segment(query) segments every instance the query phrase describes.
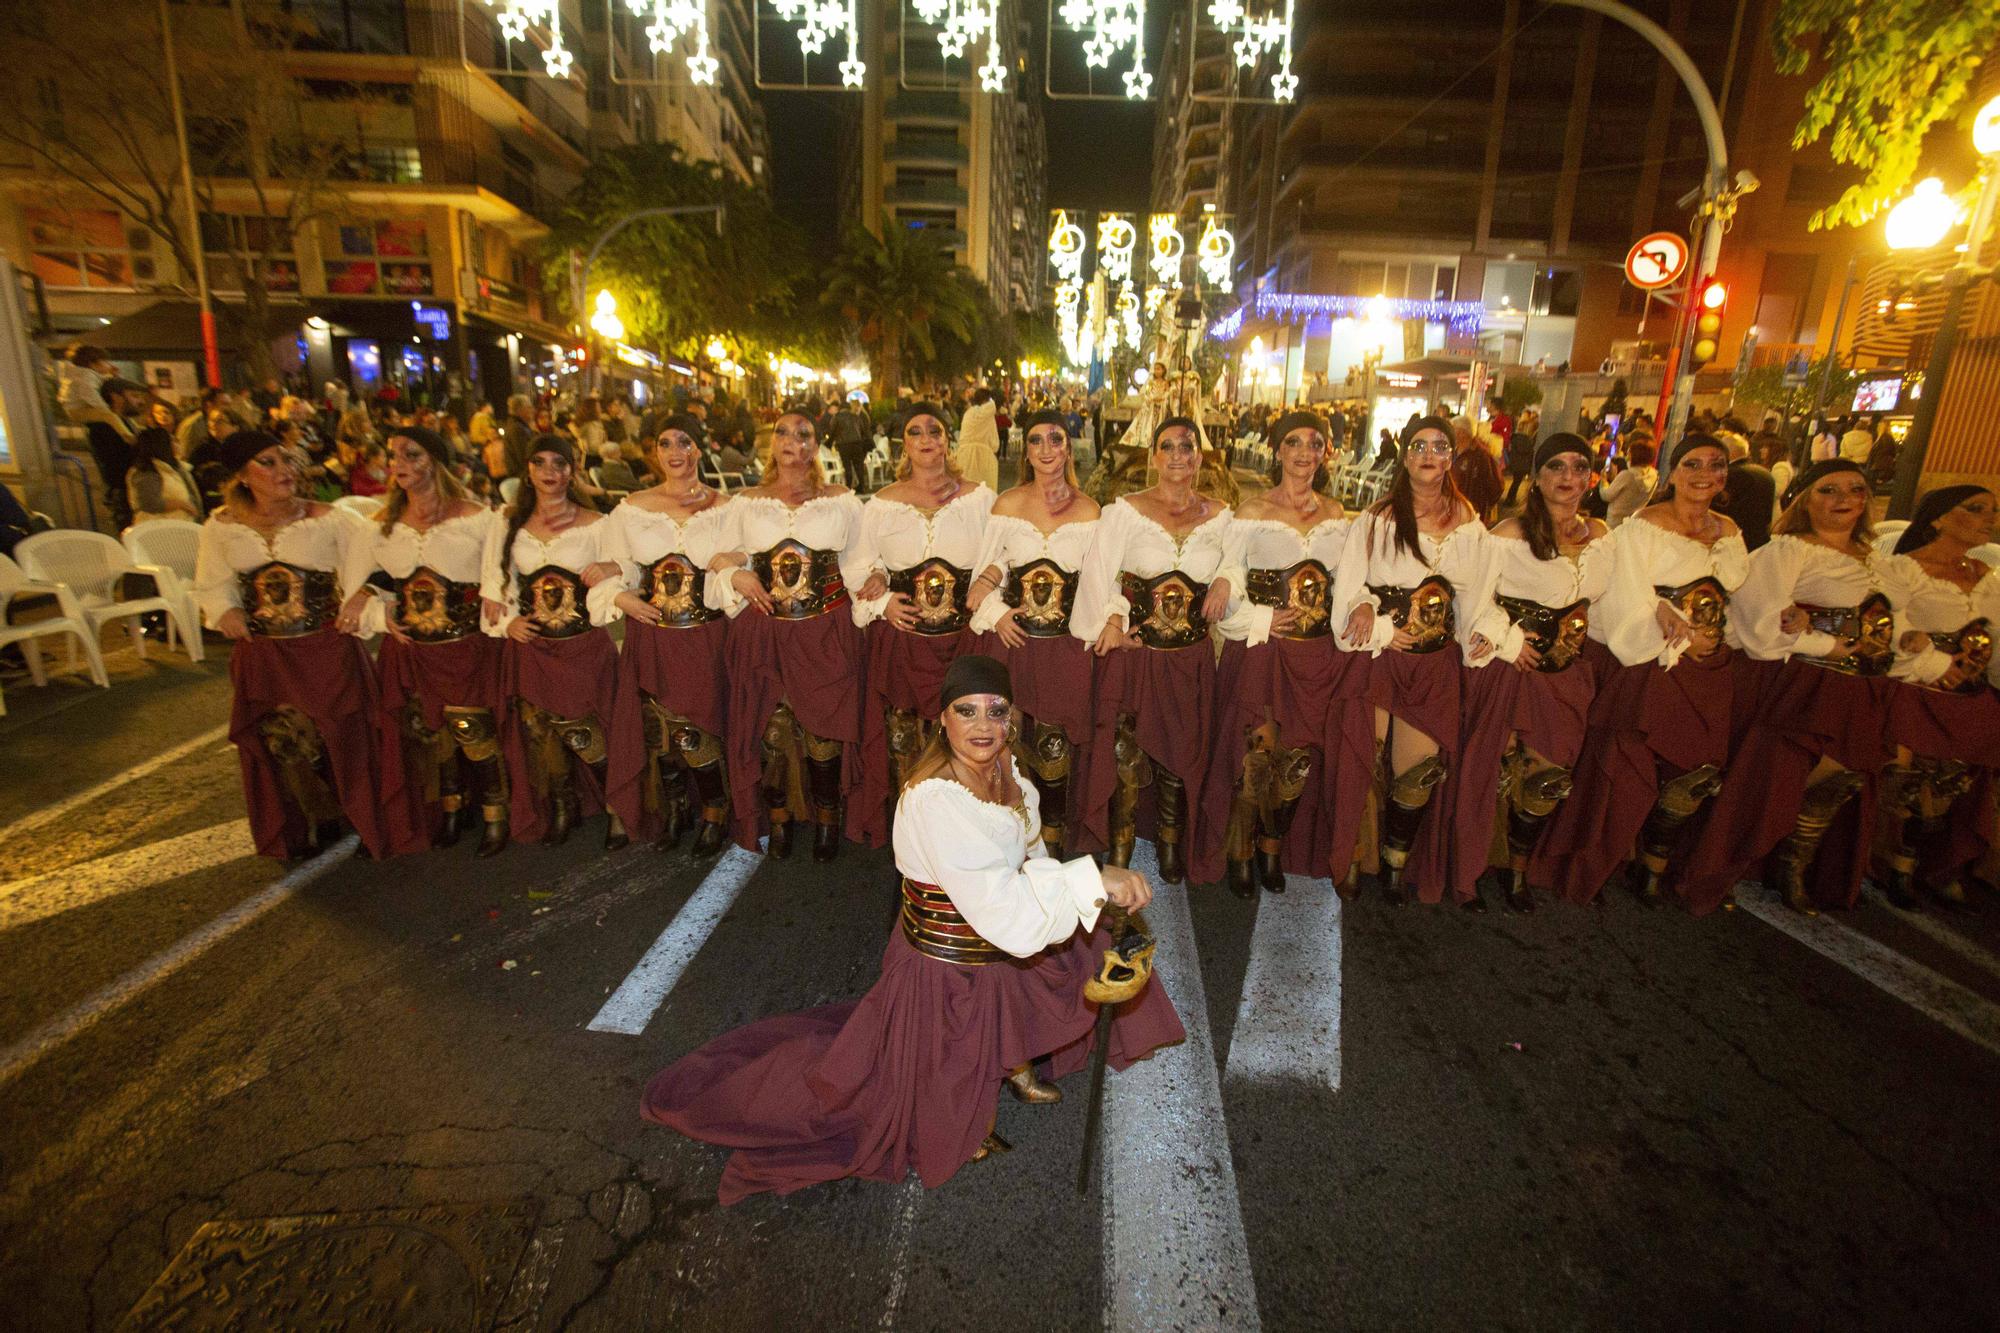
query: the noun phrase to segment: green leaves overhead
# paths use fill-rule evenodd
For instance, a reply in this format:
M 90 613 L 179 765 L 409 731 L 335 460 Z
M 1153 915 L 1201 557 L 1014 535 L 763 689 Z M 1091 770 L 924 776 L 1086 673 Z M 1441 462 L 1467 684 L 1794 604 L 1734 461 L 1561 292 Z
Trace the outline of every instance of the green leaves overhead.
M 1810 220 L 1812 228 L 1866 223 L 1905 192 L 1917 174 L 1924 138 L 1933 127 L 1976 109 L 1966 104 L 1981 64 L 2000 43 L 2000 5 L 1990 0 L 1780 0 L 1773 18 L 1772 39 L 1779 71 L 1790 75 L 1818 69 L 1821 77 L 1806 94 L 1804 115 L 1794 133 L 1795 148 L 1826 139 L 1834 160 L 1863 168 L 1866 176 Z
M 827 278 L 821 302 L 839 314 L 869 353 L 881 396 L 893 396 L 908 371 L 939 372 L 940 346 L 972 348 L 982 326 L 984 292 L 968 272 L 953 263 L 948 251 L 922 231 L 899 227 L 885 218 L 880 238 L 859 227 L 849 230 Z

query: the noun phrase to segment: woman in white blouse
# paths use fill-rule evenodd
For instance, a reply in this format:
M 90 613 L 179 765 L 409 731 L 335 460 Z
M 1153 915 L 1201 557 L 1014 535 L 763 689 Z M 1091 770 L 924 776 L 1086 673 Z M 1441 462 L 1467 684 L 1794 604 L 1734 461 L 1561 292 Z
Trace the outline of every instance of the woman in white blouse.
M 752 851 L 767 826 L 769 855 L 784 858 L 791 850 L 792 823 L 809 818 L 814 824 L 813 859 L 828 862 L 838 853 L 842 803 L 858 772 L 864 658 L 861 635 L 850 613 L 851 592 L 869 577 L 858 559 L 862 504 L 846 487 L 825 482 L 819 470 L 817 433 L 810 418 L 794 410 L 781 415 L 773 426 L 761 485 L 735 493 L 727 507 L 727 545 L 710 563 L 750 605 L 731 625 L 728 640 L 727 759 L 737 840 Z
M 1202 792 L 1215 731 L 1215 659 L 1209 630 L 1228 610 L 1234 587 L 1224 567 L 1231 509 L 1194 489 L 1201 463 L 1198 427 L 1189 417 L 1168 417 L 1155 428 L 1149 459 L 1157 485 L 1119 498 L 1105 509 L 1080 582 L 1075 622 L 1099 658 L 1095 682 L 1093 739 L 1078 813 L 1090 848 L 1108 848 L 1113 865 L 1128 865 L 1138 833 L 1141 789 L 1151 784 L 1160 876 L 1167 883 L 1183 882 L 1187 851 L 1205 833 Z
M 623 821 L 607 800 L 608 755 L 613 748 L 644 745 L 642 736 L 611 734 L 618 654 L 602 625 L 622 584 L 620 567 L 605 554 L 606 521 L 577 490 L 575 445 L 566 437 L 547 433 L 530 441 L 526 482 L 501 521 L 493 524 L 483 560 L 483 588 L 489 631 L 504 634 L 503 683 L 516 713 L 502 740 L 509 757 L 514 838 L 562 843 L 579 819 L 607 808 L 606 851 L 616 851 L 630 842 Z
M 1769 855 L 1764 881 L 1779 890 L 1789 908 L 1811 915 L 1818 906 L 1849 907 L 1857 899 L 1873 830 L 1876 776 L 1890 757 L 1886 718 L 1894 684 L 1889 678 L 1910 593 L 1904 566 L 1872 550 L 1871 487 L 1861 464 L 1836 458 L 1813 465 L 1801 476 L 1797 495 L 1773 526 L 1771 541 L 1750 556 L 1748 576 L 1735 594 L 1731 630 L 1748 658 L 1777 665 L 1757 675 L 1759 686 L 1747 729 L 1732 750 L 1730 769 L 1688 860 L 1681 891 L 1693 912 L 1712 910 Z
M 1006 668 L 989 657 L 968 656 L 955 661 L 940 688 L 940 722 L 901 791 L 894 832 L 895 859 L 902 880 L 900 920 L 884 952 L 879 978 L 862 1000 L 767 1019 L 714 1039 L 653 1077 L 643 1097 L 642 1115 L 688 1136 L 735 1149 L 723 1173 L 718 1197 L 725 1206 L 758 1192 L 784 1193 L 845 1177 L 901 1183 L 913 1169 L 926 1187 L 939 1187 L 962 1166 L 1011 1146 L 992 1133 L 1002 1083 L 1022 1101 L 1053 1103 L 1060 1091 L 1036 1077 L 1033 1062 L 1044 1059 L 1054 1079 L 1081 1069 L 1089 1059 L 1097 1007 L 1083 992 L 1113 941 L 1098 921 L 1107 905 L 1134 912 L 1151 899 L 1142 876 L 1081 857 L 1063 864 L 1042 854 L 1037 792 L 1008 754 L 1014 713 Z M 1118 1069 L 1186 1036 L 1158 977 L 1119 1007 L 1110 1028 L 1109 1065 Z
M 860 770 L 846 813 L 847 836 L 875 847 L 887 842 L 895 793 L 935 722 L 937 687 L 950 663 L 971 644 L 969 597 L 995 495 L 991 489 L 959 473 L 941 410 L 921 402 L 907 409 L 900 426 L 902 449 L 896 480 L 870 496 L 863 508 L 856 564 L 868 574 L 854 601 L 853 619 L 863 631 L 867 648 Z
M 1730 596 L 1747 575 L 1748 553 L 1736 524 L 1712 507 L 1726 484 L 1729 457 L 1721 441 L 1696 433 L 1684 436 L 1670 458 L 1663 498 L 1624 523 L 1610 539 L 1614 565 L 1611 584 L 1593 607 L 1589 632 L 1618 661 L 1600 677 L 1585 742 L 1572 771 L 1573 792 L 1547 824 L 1531 860 L 1528 878 L 1579 904 L 1593 900 L 1620 863 L 1633 857 L 1633 887 L 1642 902 L 1653 903 L 1687 822 L 1718 787 L 1730 750 L 1734 655 L 1726 644 Z
M 1438 902 L 1445 892 L 1450 818 L 1430 809 L 1436 789 L 1448 779 L 1457 748 L 1461 678 L 1459 654 L 1449 651 L 1468 629 L 1456 606 L 1472 596 L 1483 565 L 1484 528 L 1450 476 L 1455 437 L 1450 422 L 1428 415 L 1405 430 L 1403 455 L 1389 494 L 1353 523 L 1335 577 L 1332 610 L 1342 627 L 1338 643 L 1350 652 L 1371 654 L 1368 693 L 1375 710 L 1376 752 L 1388 754 L 1387 800 L 1380 807 L 1378 836 L 1385 891 L 1393 904 L 1406 902 L 1405 870 L 1424 902 Z M 1481 897 L 1459 894 L 1468 909 L 1485 910 Z
M 1043 836 L 1051 856 L 1062 854 L 1069 825 L 1070 785 L 1076 748 L 1089 738 L 1092 716 L 1092 660 L 1087 643 L 1076 631 L 1074 612 L 1083 563 L 1097 530 L 1100 506 L 1080 489 L 1064 415 L 1045 408 L 1026 417 L 1020 482 L 998 497 L 989 516 L 970 601 L 975 609 L 971 624 L 981 650 L 1009 667 L 1021 719 L 1016 754 L 1040 794 Z
M 484 550 L 500 517 L 469 496 L 456 476 L 443 437 L 421 426 L 392 427 L 387 444 L 390 479 L 383 509 L 352 547 L 342 583 L 350 592 L 338 619 L 342 630 L 364 638 L 386 633 L 378 655 L 383 804 L 398 828 L 397 851 L 454 845 L 462 832 L 468 796 L 476 796 L 485 827 L 476 855 L 492 856 L 508 842 L 510 790 L 501 747 L 501 728 L 507 715 L 500 677 L 501 643 L 480 631 Z
M 1455 835 L 1451 869 L 1454 891 L 1477 893 L 1503 800 L 1508 858 L 1507 907 L 1530 912 L 1534 904 L 1526 869 L 1543 827 L 1570 793 L 1573 767 L 1583 746 L 1592 699 L 1606 656 L 1587 636 L 1595 605 L 1609 586 L 1615 558 L 1605 523 L 1578 513 L 1593 467 L 1591 446 L 1577 434 L 1557 433 L 1540 440 L 1534 456 L 1532 482 L 1522 514 L 1498 524 L 1486 542 L 1486 567 L 1479 597 L 1467 610 L 1473 632 L 1468 648 L 1459 772 L 1451 794 Z
M 1889 735 L 1897 750 L 1893 766 L 1885 772 L 1883 799 L 1894 822 L 1886 851 L 1889 897 L 1906 910 L 1916 910 L 1915 885 L 1920 882 L 1939 900 L 1959 908 L 1969 902 L 1962 882 L 1968 867 L 1991 849 L 1995 770 L 2000 767 L 2000 663 L 1992 644 L 2000 623 L 2000 569 L 1971 555 L 1973 549 L 1993 540 L 1997 506 L 1995 490 L 1977 485 L 1945 486 L 1926 495 L 1896 543 L 1892 560 L 1901 565 L 1911 593 L 1904 609 L 1907 628 L 1893 675 L 1898 682 L 1890 703 Z
M 202 527 L 194 578 L 204 623 L 234 642 L 229 666 L 234 691 L 229 732 L 238 752 L 253 838 L 259 854 L 287 860 L 330 845 L 344 816 L 374 856 L 386 855 L 391 846 L 380 815 L 374 741 L 375 683 L 371 665 L 359 642 L 338 632 L 339 577 L 353 545 L 366 539 L 360 519 L 344 510 L 298 497 L 298 474 L 275 436 L 255 430 L 237 432 L 219 445 L 224 502 Z
M 1343 896 L 1355 893 L 1354 857 L 1368 792 L 1373 749 L 1373 710 L 1367 696 L 1368 661 L 1335 648 L 1330 586 L 1352 521 L 1323 490 L 1332 446 L 1326 420 L 1303 408 L 1282 416 L 1269 427 L 1276 454 L 1275 485 L 1236 509 L 1230 529 L 1229 578 L 1241 581 L 1229 615 L 1219 626 L 1224 643 L 1217 671 L 1217 732 L 1206 784 L 1208 836 L 1192 847 L 1193 879 L 1202 883 L 1220 876 L 1239 897 L 1284 890 L 1286 873 L 1331 877 Z
M 606 524 L 605 556 L 620 565 L 620 589 L 606 615 L 627 620 L 619 661 L 615 735 L 630 735 L 635 721 L 646 744 L 637 751 L 614 745 L 610 757 L 610 785 L 621 816 L 631 830 L 653 838 L 659 850 L 671 849 L 700 817 L 693 851 L 698 857 L 716 854 L 727 839 L 730 809 L 725 767 L 727 618 L 744 604 L 725 578 L 710 576 L 709 565 L 728 543 L 726 497 L 701 481 L 697 472 L 705 435 L 701 420 L 679 412 L 666 418 L 653 445 L 652 462 L 663 482 L 627 496 L 612 512 Z

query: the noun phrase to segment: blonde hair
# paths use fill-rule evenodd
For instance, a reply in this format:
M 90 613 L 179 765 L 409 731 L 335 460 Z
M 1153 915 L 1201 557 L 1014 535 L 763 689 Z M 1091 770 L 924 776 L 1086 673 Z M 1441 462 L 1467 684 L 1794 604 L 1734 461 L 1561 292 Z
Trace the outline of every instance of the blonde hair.
M 796 416 L 812 427 L 814 448 L 810 464 L 817 486 L 825 486 L 827 483 L 820 465 L 818 453 L 819 440 L 817 426 L 806 413 L 794 410 L 781 411 L 768 429 L 758 429 L 753 447 L 759 464 L 760 476 L 764 485 L 776 480 L 774 443 L 776 423 L 787 416 Z M 650 449 L 648 461 L 650 467 Z
M 1064 472 L 1066 481 L 1073 490 L 1082 490 L 1076 467 L 1074 442 L 1066 427 L 1062 427 L 1064 436 L 1065 458 Z M 1027 451 L 1027 441 L 1024 433 L 1015 486 L 1026 486 L 1035 482 L 1035 473 Z
M 426 448 L 424 453 L 432 460 L 434 483 L 442 500 L 442 509 L 446 510 L 459 501 L 470 498 L 470 494 L 453 469 Z M 407 508 L 408 494 L 395 479 L 392 471 L 387 484 L 380 519 L 380 530 L 384 536 L 393 534 L 395 526 Z
M 944 718 L 940 709 L 940 716 L 934 730 L 911 765 L 900 790 L 907 791 L 926 780 L 948 774 L 952 754 L 946 734 Z M 1018 732 L 1018 709 L 1010 703 L 1011 712 L 1008 729 L 1010 743 Z M 1012 762 L 1011 744 L 1005 760 Z

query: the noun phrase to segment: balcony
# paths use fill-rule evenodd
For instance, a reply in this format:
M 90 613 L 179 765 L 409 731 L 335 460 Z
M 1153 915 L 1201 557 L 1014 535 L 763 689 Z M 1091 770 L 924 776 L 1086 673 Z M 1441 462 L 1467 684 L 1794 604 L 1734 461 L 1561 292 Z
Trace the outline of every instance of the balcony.
M 969 195 L 965 188 L 954 183 L 926 181 L 900 181 L 889 185 L 885 191 L 885 198 L 889 203 L 942 205 L 962 207 L 968 203 Z
M 892 121 L 925 120 L 940 120 L 964 123 L 970 119 L 969 106 L 955 94 L 901 91 L 887 99 L 884 110 L 885 117 Z
M 1482 141 L 1462 141 L 1438 145 L 1388 145 L 1370 152 L 1367 144 L 1322 144 L 1298 149 L 1284 175 L 1288 181 L 1323 171 L 1338 171 L 1341 175 L 1395 173 L 1432 177 L 1483 173 L 1486 147 Z M 1356 162 L 1365 151 L 1370 153 L 1364 161 Z
M 589 158 L 589 140 L 586 128 L 573 115 L 558 104 L 539 82 L 527 75 L 502 75 L 492 76 L 499 87 L 579 154 Z
M 484 190 L 541 221 L 552 218 L 560 201 L 537 184 L 533 176 L 498 159 L 479 156 L 467 145 L 453 145 L 431 140 L 382 141 L 372 139 L 352 145 L 330 170 L 331 178 L 354 185 L 376 184 L 406 187 L 440 187 Z M 367 191 L 350 189 L 350 193 L 363 194 Z M 422 194 L 422 188 L 407 193 Z
M 890 163 L 967 165 L 969 161 L 969 150 L 965 145 L 950 141 L 900 137 L 884 147 L 884 160 Z

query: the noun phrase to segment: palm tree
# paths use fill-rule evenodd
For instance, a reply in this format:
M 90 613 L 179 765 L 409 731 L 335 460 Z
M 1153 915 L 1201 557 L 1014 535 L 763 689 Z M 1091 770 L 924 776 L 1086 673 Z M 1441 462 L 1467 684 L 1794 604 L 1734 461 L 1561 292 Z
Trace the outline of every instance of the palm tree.
M 885 218 L 880 238 L 859 227 L 850 229 L 833 264 L 822 299 L 851 323 L 873 361 L 878 399 L 893 400 L 908 368 L 929 368 L 938 358 L 937 336 L 941 333 L 961 342 L 971 342 L 978 320 L 978 307 L 945 249 L 921 231 L 904 228 Z

